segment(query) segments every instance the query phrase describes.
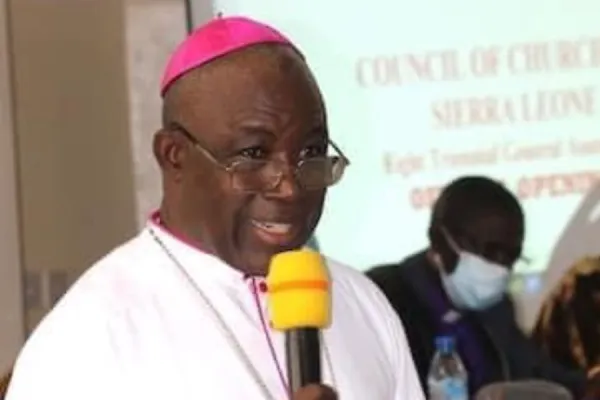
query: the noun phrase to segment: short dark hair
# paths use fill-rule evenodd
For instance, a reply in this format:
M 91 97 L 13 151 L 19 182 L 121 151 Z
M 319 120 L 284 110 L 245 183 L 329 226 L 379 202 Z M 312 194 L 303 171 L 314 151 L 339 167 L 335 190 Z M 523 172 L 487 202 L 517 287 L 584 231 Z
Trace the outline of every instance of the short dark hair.
M 483 176 L 464 176 L 453 181 L 443 189 L 433 207 L 431 222 L 431 227 L 442 225 L 450 230 L 459 229 L 483 214 L 494 213 L 517 219 L 524 225 L 524 216 L 522 208 L 516 197 L 506 188 L 502 182 Z

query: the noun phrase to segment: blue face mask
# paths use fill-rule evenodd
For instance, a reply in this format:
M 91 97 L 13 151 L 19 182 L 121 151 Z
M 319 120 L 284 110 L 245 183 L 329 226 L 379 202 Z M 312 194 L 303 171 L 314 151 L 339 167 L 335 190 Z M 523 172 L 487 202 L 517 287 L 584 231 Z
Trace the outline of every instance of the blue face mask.
M 464 251 L 459 251 L 457 267 L 451 274 L 442 273 L 442 282 L 445 290 L 449 298 L 457 308 L 476 311 L 485 309 L 499 302 L 505 294 L 508 286 L 510 275 L 509 269 L 499 264 L 494 263 L 472 253 Z

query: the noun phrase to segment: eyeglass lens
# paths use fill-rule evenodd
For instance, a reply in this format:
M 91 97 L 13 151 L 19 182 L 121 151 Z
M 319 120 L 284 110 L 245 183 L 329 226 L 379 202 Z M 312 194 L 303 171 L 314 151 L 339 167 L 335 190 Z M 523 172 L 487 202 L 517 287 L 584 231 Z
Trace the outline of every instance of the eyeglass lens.
M 259 161 L 245 161 L 232 165 L 230 171 L 232 178 L 232 185 L 236 190 L 249 191 L 253 191 L 270 190 L 274 188 L 280 183 L 283 173 L 280 168 L 275 168 L 270 162 L 261 160 Z M 345 166 L 343 161 L 340 157 L 334 156 L 329 158 L 303 160 L 297 167 L 295 174 L 299 186 L 306 190 L 318 190 L 336 184 L 340 179 L 344 171 Z

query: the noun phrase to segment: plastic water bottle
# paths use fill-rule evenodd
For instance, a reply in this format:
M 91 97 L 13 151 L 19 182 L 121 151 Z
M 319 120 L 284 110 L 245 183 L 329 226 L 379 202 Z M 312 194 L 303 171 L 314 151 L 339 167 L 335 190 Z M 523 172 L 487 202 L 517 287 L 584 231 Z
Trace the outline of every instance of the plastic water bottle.
M 442 336 L 435 339 L 436 353 L 432 361 L 428 377 L 429 400 L 468 400 L 468 379 L 466 370 L 456 350 L 455 338 L 448 336 Z

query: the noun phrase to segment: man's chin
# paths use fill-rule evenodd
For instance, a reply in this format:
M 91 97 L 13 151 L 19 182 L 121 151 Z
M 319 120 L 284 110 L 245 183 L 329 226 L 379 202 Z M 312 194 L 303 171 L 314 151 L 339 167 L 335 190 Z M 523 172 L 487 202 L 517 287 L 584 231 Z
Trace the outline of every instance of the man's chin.
M 283 246 L 277 246 L 275 247 L 271 246 L 257 250 L 247 252 L 243 264 L 246 270 L 245 272 L 251 275 L 264 276 L 268 274 L 270 264 L 273 257 L 277 254 L 288 251 L 297 250 L 303 247 L 305 245 L 296 243 Z

